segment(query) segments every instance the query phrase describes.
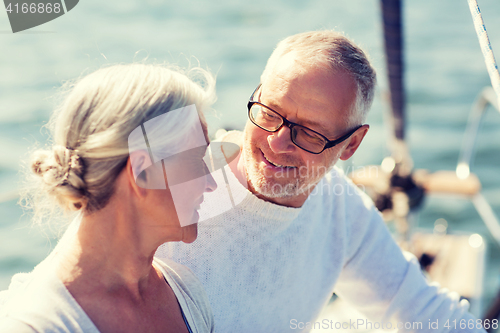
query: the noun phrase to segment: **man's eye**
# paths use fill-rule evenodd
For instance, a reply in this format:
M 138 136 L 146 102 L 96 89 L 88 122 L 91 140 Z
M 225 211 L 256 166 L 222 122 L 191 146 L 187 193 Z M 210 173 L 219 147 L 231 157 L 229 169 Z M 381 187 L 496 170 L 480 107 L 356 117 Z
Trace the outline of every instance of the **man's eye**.
M 302 129 L 300 129 L 300 134 L 304 140 L 305 140 L 312 143 L 316 143 L 323 140 L 321 138 L 316 134 L 306 130 Z
M 271 113 L 271 112 L 264 109 L 261 110 L 261 111 L 264 118 L 268 120 L 274 120 L 278 118 L 277 116 Z

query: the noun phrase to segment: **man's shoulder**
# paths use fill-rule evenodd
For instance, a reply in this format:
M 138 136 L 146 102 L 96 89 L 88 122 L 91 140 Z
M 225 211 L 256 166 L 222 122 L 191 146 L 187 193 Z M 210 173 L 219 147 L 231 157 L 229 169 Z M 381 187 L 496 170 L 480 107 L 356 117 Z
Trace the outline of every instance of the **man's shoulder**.
M 343 169 L 337 166 L 335 166 L 326 173 L 318 185 L 319 186 L 326 186 L 335 188 L 338 191 L 327 192 L 331 194 L 337 196 L 341 196 L 347 193 L 346 190 L 347 188 L 351 189 L 353 193 L 359 194 L 360 190 L 345 173 Z
M 337 204 L 343 203 L 348 206 L 357 205 L 366 207 L 367 209 L 371 209 L 373 205 L 373 201 L 363 190 L 363 189 L 354 184 L 352 180 L 347 176 L 343 169 L 335 165 L 324 177 L 313 192 L 314 195 L 320 195 L 325 200 L 331 201 Z

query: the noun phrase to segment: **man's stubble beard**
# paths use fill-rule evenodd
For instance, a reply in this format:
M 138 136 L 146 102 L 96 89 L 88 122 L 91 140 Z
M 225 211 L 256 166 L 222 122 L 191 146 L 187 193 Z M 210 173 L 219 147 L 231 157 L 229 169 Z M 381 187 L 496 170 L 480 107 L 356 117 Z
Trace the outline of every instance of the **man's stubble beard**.
M 260 149 L 246 141 L 243 144 L 243 152 L 242 156 L 244 160 L 245 170 L 249 189 L 256 193 L 261 195 L 266 198 L 272 199 L 281 198 L 292 198 L 301 195 L 310 193 L 323 177 L 327 173 L 331 170 L 340 157 L 341 153 L 340 150 L 328 167 L 319 167 L 316 172 L 313 166 L 311 171 L 308 166 L 302 166 L 290 169 L 284 171 L 288 176 L 289 181 L 285 183 L 279 182 L 275 180 L 276 176 L 279 172 L 272 177 L 267 178 L 265 175 L 265 170 L 261 171 L 258 166 L 259 162 L 253 157 L 261 153 Z M 306 176 L 302 176 L 304 168 L 307 168 Z

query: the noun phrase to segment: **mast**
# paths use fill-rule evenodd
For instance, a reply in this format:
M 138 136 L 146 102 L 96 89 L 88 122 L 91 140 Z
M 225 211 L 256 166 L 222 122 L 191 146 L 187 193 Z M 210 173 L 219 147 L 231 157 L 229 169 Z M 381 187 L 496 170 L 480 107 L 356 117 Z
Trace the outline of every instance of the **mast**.
M 384 42 L 386 58 L 386 64 L 387 68 L 390 92 L 390 100 L 394 130 L 394 135 L 397 140 L 404 141 L 405 137 L 405 93 L 403 75 L 404 77 L 403 44 L 402 11 L 401 0 L 381 0 L 383 22 Z

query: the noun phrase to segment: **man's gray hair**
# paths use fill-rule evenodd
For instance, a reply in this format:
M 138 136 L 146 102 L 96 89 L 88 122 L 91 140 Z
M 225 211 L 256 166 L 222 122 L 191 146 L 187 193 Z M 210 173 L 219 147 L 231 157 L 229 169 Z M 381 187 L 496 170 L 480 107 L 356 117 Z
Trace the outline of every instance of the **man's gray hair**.
M 373 101 L 375 84 L 376 84 L 376 74 L 374 68 L 371 66 L 367 56 L 362 50 L 346 37 L 338 32 L 327 30 L 300 33 L 286 38 L 279 43 L 268 60 L 267 64 L 261 76 L 261 82 L 265 81 L 273 70 L 282 56 L 292 51 L 296 52 L 301 61 L 314 66 L 325 66 L 334 72 L 342 69 L 351 75 L 355 82 L 357 87 L 355 104 L 352 109 L 348 122 L 348 127 L 353 127 L 364 122 Z

